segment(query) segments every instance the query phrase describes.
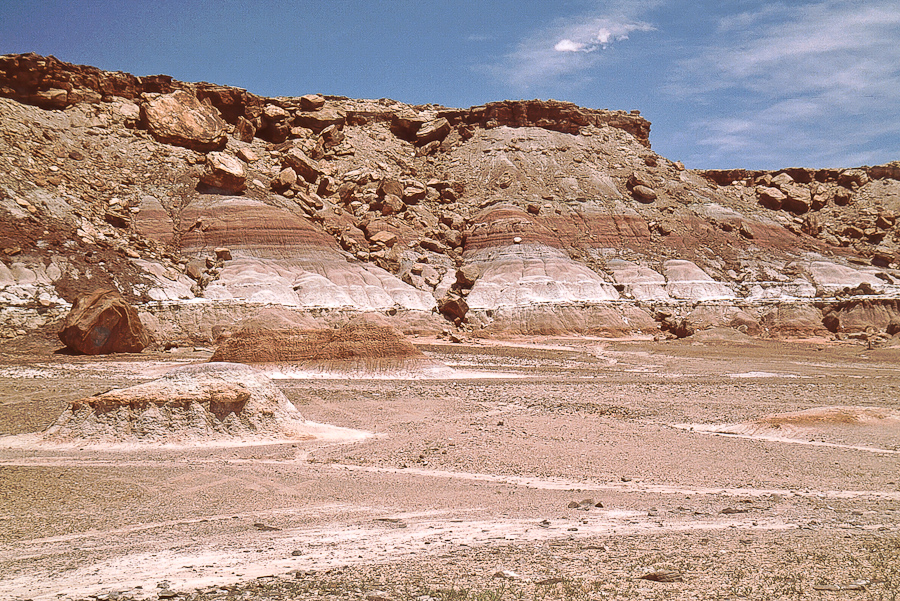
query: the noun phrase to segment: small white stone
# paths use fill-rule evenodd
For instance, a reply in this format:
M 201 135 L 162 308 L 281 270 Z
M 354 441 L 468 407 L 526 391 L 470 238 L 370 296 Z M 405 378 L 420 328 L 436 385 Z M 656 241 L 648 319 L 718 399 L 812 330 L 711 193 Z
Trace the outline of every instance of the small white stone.
M 513 243 L 516 244 L 521 244 L 522 242 L 522 238 L 520 237 L 516 237 L 513 239 Z

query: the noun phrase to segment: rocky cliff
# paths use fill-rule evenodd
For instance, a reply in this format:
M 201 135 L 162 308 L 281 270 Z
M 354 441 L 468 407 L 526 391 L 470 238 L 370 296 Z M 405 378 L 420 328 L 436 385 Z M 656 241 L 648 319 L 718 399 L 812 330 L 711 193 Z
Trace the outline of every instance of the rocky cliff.
M 57 321 L 81 292 L 112 285 L 134 303 L 159 342 L 209 341 L 236 322 L 276 305 L 328 322 L 353 312 L 380 312 L 408 333 L 457 329 L 481 336 L 560 334 L 687 336 L 698 330 L 726 326 L 757 336 L 848 335 L 877 342 L 899 330 L 900 163 L 848 169 L 758 171 L 692 171 L 651 151 L 648 122 L 637 112 L 593 110 L 558 101 L 504 101 L 466 109 L 318 95 L 266 98 L 232 87 L 110 72 L 34 55 L 0 56 L 0 336 L 15 336 Z

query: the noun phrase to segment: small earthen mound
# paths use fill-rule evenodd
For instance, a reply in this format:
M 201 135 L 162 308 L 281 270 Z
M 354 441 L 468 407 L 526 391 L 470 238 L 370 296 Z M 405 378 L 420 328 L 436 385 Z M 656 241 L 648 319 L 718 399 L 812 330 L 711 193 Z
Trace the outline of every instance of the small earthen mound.
M 768 415 L 756 420 L 736 424 L 715 426 L 709 429 L 717 433 L 747 436 L 758 438 L 831 444 L 900 451 L 900 412 L 888 408 L 864 406 L 830 406 Z
M 793 427 L 808 427 L 817 428 L 846 425 L 864 425 L 885 420 L 900 420 L 900 414 L 892 410 L 876 407 L 846 406 L 832 406 L 770 415 L 754 422 L 758 427 L 777 429 Z
M 99 289 L 89 294 L 78 298 L 67 316 L 58 337 L 70 350 L 83 354 L 93 355 L 128 352 L 140 352 L 149 345 L 150 339 L 141 322 L 136 310 L 128 304 L 116 290 Z
M 433 366 L 434 362 L 430 360 L 399 332 L 390 326 L 359 319 L 335 329 L 265 329 L 243 328 L 222 342 L 212 356 L 211 361 L 224 361 L 255 364 L 286 364 L 293 368 L 320 371 L 344 371 L 391 372 Z
M 181 444 L 216 442 L 292 439 L 296 440 L 313 438 L 312 430 L 304 421 L 302 416 L 278 388 L 265 376 L 248 366 L 224 363 L 211 363 L 176 368 L 159 379 L 123 389 L 116 389 L 94 396 L 72 402 L 60 417 L 44 432 L 43 441 L 55 443 L 136 443 Z

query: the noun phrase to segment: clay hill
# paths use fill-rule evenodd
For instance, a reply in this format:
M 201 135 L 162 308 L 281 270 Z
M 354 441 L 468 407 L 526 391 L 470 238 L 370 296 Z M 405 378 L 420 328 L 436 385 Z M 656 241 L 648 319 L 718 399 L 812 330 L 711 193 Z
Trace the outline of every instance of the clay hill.
M 226 363 L 211 363 L 177 367 L 159 379 L 122 389 L 116 389 L 73 402 L 40 437 L 43 442 L 61 444 L 118 444 L 125 443 L 186 444 L 310 439 L 322 432 L 323 427 L 306 423 L 294 406 L 268 378 L 248 366 Z
M 0 57 L 0 335 L 13 338 L 60 321 L 78 297 L 101 288 L 118 290 L 135 308 L 157 343 L 212 342 L 223 330 L 276 306 L 323 326 L 359 313 L 379 314 L 404 333 L 436 333 L 452 327 L 479 336 L 559 334 L 687 336 L 706 329 L 730 327 L 752 336 L 848 335 L 877 343 L 900 330 L 900 163 L 858 168 L 695 171 L 652 151 L 649 124 L 639 113 L 589 109 L 558 101 L 503 101 L 465 109 L 318 95 L 264 98 L 239 88 L 104 71 L 31 54 Z

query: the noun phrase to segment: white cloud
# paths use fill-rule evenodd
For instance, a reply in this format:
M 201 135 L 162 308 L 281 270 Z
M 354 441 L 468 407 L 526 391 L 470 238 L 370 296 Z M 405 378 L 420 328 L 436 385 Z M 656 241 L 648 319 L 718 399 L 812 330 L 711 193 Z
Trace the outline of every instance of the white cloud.
M 843 157 L 862 157 L 886 132 L 900 134 L 900 120 L 897 116 L 900 96 L 900 13 L 895 0 L 862 2 L 826 1 L 802 4 L 770 4 L 759 10 L 721 19 L 714 43 L 700 49 L 695 56 L 682 62 L 667 90 L 683 99 L 727 111 L 725 115 L 695 121 L 699 144 L 708 147 L 711 155 L 744 151 L 747 162 L 762 161 L 791 152 L 818 166 L 838 166 Z M 755 127 L 737 130 L 731 127 L 735 121 L 754 123 Z M 727 108 L 718 98 L 727 98 Z
M 585 44 L 580 43 L 567 39 L 563 39 L 554 46 L 554 50 L 558 52 L 576 52 L 584 50 L 586 48 Z
M 629 40 L 629 33 L 636 31 L 646 32 L 656 30 L 651 24 L 640 21 L 619 21 L 604 17 L 591 19 L 586 24 L 573 25 L 567 28 L 566 35 L 570 36 L 559 42 L 554 48 L 558 51 L 583 51 L 590 52 L 607 47 L 614 42 Z
M 562 19 L 520 41 L 514 49 L 487 69 L 511 86 L 520 90 L 547 87 L 557 87 L 564 82 L 575 83 L 589 81 L 591 68 L 598 64 L 601 50 L 608 48 L 611 44 L 627 41 L 630 33 L 654 31 L 655 26 L 638 18 L 647 11 L 660 4 L 661 0 L 621 0 L 605 4 L 604 10 L 591 14 Z

